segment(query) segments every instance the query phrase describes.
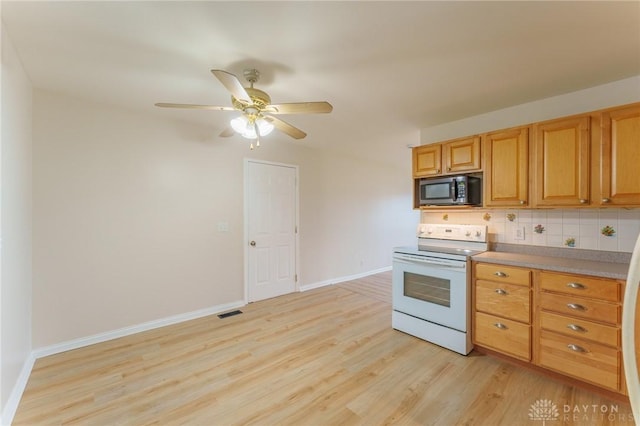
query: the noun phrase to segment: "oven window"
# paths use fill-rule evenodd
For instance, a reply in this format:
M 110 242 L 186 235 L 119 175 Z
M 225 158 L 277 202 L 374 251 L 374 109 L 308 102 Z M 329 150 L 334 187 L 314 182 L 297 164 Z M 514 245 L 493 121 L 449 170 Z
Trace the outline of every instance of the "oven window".
M 404 296 L 413 298 L 436 304 L 450 308 L 450 280 L 434 277 L 416 274 L 408 272 L 404 272 Z

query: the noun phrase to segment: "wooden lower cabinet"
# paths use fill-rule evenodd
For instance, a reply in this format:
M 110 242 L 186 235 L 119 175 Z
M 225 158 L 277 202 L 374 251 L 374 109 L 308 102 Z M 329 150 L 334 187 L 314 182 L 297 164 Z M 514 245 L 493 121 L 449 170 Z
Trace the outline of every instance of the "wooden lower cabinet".
M 542 330 L 539 339 L 539 365 L 555 371 L 617 392 L 620 390 L 621 378 L 620 374 L 621 358 L 619 351 L 616 347 L 607 346 L 563 335 Z
M 539 324 L 541 329 L 576 338 L 589 340 L 613 347 L 617 347 L 621 345 L 621 332 L 620 328 L 614 325 L 608 325 L 582 319 L 574 318 L 550 312 L 541 311 L 539 315 Z
M 475 316 L 475 339 L 476 343 L 499 352 L 510 355 L 523 360 L 529 361 L 531 358 L 531 329 L 530 325 L 495 316 L 477 312 Z
M 538 338 L 534 345 L 536 363 L 540 366 L 615 392 L 626 393 L 622 377 L 621 331 L 622 293 L 623 285 L 620 281 L 580 275 L 543 271 L 537 274 L 538 291 L 536 315 L 537 319 Z
M 476 263 L 474 271 L 474 302 L 473 339 L 475 344 L 527 361 L 531 361 L 531 273 L 530 269 L 501 265 Z
M 529 362 L 534 365 L 613 392 L 626 394 L 621 349 L 621 325 L 622 299 L 624 283 L 620 280 L 609 279 L 476 262 L 474 266 L 473 341 L 477 346 Z M 499 282 L 500 278 L 509 282 Z

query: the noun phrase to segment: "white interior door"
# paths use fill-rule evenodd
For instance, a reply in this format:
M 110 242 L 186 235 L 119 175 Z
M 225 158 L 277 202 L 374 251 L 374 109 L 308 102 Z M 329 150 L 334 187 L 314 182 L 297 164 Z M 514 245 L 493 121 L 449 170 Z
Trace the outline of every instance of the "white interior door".
M 293 166 L 247 160 L 245 164 L 246 173 L 245 204 L 247 247 L 246 251 L 247 267 L 247 298 L 249 302 L 261 300 L 296 291 L 297 187 L 297 168 Z

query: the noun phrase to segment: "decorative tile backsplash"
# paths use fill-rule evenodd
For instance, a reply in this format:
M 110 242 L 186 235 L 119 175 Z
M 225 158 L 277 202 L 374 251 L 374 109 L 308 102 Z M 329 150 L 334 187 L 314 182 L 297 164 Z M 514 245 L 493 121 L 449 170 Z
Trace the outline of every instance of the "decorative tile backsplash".
M 640 232 L 640 209 L 581 209 L 535 210 L 507 209 L 503 210 L 494 210 L 450 211 L 445 215 L 441 212 L 422 211 L 421 222 L 426 223 L 472 224 L 487 225 L 491 241 L 505 243 L 557 247 L 569 247 L 598 250 L 624 252 L 631 253 Z

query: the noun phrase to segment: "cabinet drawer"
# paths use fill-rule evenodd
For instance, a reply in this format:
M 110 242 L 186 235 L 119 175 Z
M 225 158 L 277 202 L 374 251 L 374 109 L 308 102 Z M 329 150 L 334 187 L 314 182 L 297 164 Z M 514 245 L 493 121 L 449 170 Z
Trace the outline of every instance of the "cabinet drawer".
M 479 312 L 475 314 L 474 331 L 474 341 L 479 345 L 528 361 L 530 360 L 530 326 L 510 320 L 501 318 Z
M 543 292 L 540 295 L 540 305 L 543 310 L 552 311 L 559 313 L 586 319 L 596 321 L 609 323 L 616 326 L 620 320 L 620 306 L 616 304 L 592 300 L 573 296 L 554 294 Z
M 556 314 L 548 312 L 540 311 L 540 324 L 543 329 L 574 337 L 597 342 L 617 348 L 620 344 L 620 329 L 614 326 L 610 326 Z
M 589 297 L 616 302 L 620 300 L 621 287 L 619 283 L 613 280 L 601 279 L 577 275 L 571 275 L 547 272 L 540 272 L 540 283 L 541 289 L 550 291 L 566 293 L 585 297 Z
M 478 263 L 480 264 L 476 264 L 475 275 L 475 279 L 481 279 L 520 285 L 529 286 L 531 273 L 530 270 L 521 268 L 492 264 Z
M 475 284 L 475 300 L 476 310 L 527 323 L 530 323 L 530 288 L 522 286 L 505 283 L 500 283 L 491 281 L 477 280 Z
M 617 349 L 612 348 L 583 340 L 548 332 L 542 330 L 540 338 L 540 365 L 567 375 L 613 390 L 618 391 L 620 386 L 619 380 L 620 362 L 620 355 Z

